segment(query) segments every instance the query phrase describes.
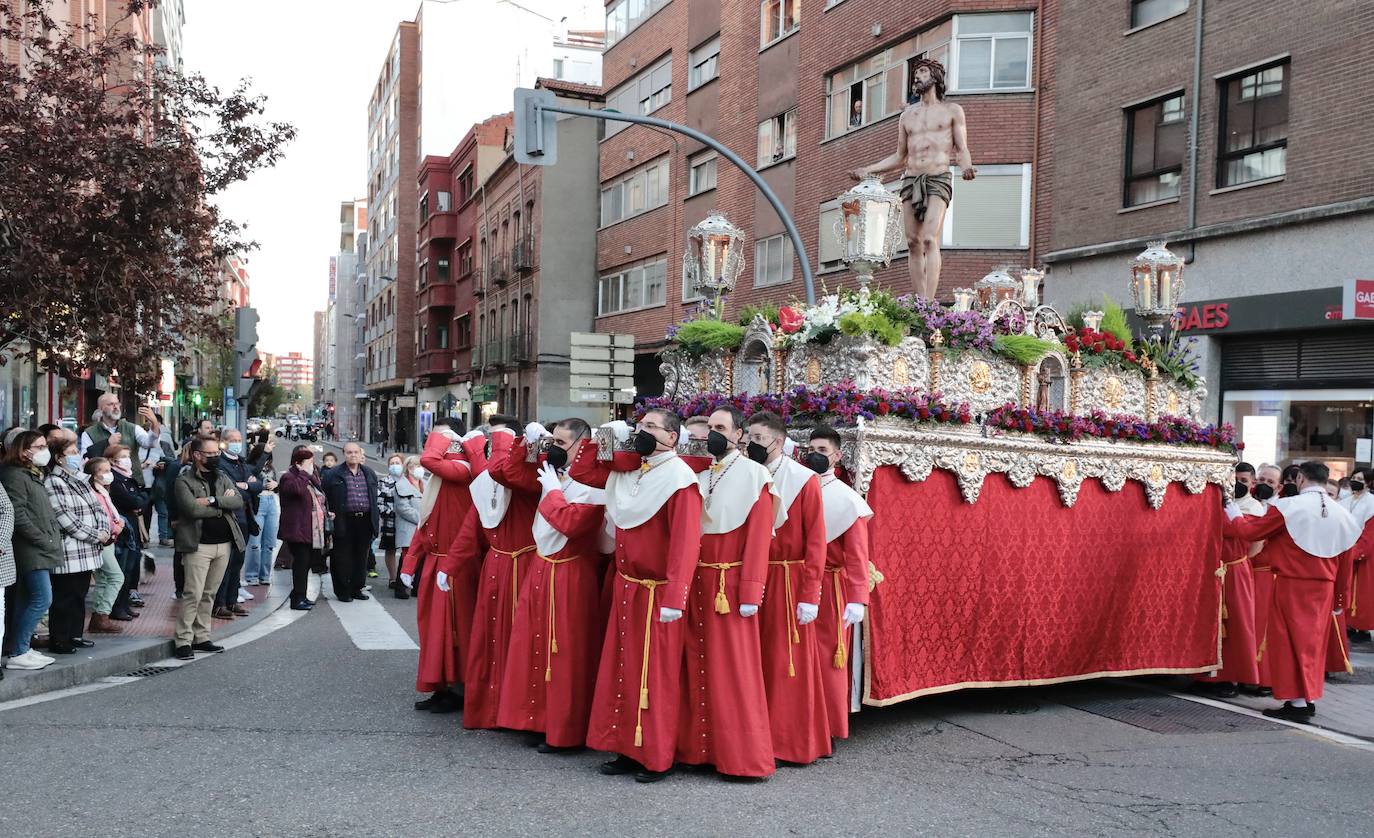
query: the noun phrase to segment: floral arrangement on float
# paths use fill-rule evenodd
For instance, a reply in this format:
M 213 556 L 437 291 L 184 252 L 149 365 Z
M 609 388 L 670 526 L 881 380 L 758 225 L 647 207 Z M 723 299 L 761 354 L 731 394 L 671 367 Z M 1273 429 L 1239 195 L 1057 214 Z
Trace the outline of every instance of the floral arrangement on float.
M 1111 414 L 1098 410 L 1082 415 L 1071 415 L 1058 411 L 1045 411 L 1009 403 L 983 417 L 983 426 L 992 433 L 1011 432 L 1038 435 L 1057 442 L 1070 443 L 1089 438 L 1116 441 L 1201 446 L 1234 453 L 1243 449 L 1243 443 L 1236 442 L 1236 429 L 1227 422 L 1219 426 L 1197 423 L 1184 417 L 1162 416 L 1153 421 L 1125 414 Z
M 947 402 L 939 393 L 930 394 L 909 388 L 890 391 L 882 389 L 860 390 L 850 381 L 816 387 L 798 386 L 781 393 L 747 394 L 728 395 L 716 392 L 697 394 L 686 399 L 650 398 L 640 404 L 636 417 L 638 421 L 648 410 L 668 409 L 683 419 L 708 415 L 724 406 L 733 406 L 747 415 L 764 411 L 776 413 L 790 423 L 806 424 L 825 423 L 840 427 L 854 426 L 860 419 L 871 421 L 881 418 L 907 421 L 914 424 L 926 422 L 965 425 L 974 422 L 975 417 L 968 404 Z

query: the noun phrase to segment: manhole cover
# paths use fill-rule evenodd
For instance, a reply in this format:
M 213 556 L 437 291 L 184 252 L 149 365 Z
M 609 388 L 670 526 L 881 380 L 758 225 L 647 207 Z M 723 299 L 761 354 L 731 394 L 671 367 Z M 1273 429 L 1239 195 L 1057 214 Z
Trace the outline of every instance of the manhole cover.
M 148 666 L 126 673 L 124 677 L 151 677 L 172 671 L 177 667 Z
M 1171 696 L 1137 695 L 1114 697 L 1070 697 L 1061 702 L 1067 706 L 1157 733 L 1166 734 L 1185 734 L 1250 731 L 1282 730 L 1284 726 Z

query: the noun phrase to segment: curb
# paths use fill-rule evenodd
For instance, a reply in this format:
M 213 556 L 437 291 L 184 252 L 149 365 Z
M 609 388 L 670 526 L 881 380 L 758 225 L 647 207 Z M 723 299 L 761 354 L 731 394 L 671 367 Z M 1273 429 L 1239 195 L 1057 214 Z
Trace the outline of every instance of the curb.
M 53 666 L 19 675 L 19 670 L 6 670 L 6 677 L 0 683 L 0 703 L 27 698 L 54 691 L 88 684 L 109 676 L 122 675 L 153 662 L 171 657 L 174 652 L 174 640 L 170 638 L 146 638 L 142 642 L 109 656 L 75 660 L 70 665 Z M 285 573 L 289 578 L 289 571 L 274 570 L 273 582 L 261 607 L 253 608 L 248 617 L 238 618 L 215 634 L 217 638 L 230 637 L 255 625 L 280 609 L 288 600 L 289 584 L 278 584 L 277 574 Z

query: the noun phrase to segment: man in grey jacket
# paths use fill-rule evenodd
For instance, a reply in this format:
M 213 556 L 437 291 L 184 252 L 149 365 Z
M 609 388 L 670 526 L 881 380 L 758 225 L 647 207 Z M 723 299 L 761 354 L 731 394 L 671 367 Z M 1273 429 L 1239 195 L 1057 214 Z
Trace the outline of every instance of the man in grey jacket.
M 176 549 L 183 555 L 184 591 L 176 627 L 176 658 L 187 660 L 194 657 L 194 651 L 219 652 L 224 649 L 210 640 L 213 601 L 224 575 L 232 549 L 243 550 L 245 540 L 234 514 L 244 508 L 244 498 L 236 489 L 231 479 L 218 469 L 219 445 L 214 439 L 197 439 L 192 443 L 191 466 L 175 482 L 175 501 L 179 512 L 176 527 Z

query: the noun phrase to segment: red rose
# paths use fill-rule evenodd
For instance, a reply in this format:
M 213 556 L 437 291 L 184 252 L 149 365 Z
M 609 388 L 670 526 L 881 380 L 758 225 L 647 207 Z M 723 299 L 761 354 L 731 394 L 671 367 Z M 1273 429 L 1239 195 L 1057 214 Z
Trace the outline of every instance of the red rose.
M 890 407 L 887 402 L 883 401 L 878 404 L 876 412 L 880 415 L 887 415 L 890 411 Z
M 784 306 L 779 309 L 779 321 L 781 331 L 788 334 L 792 334 L 800 331 L 804 323 L 804 318 L 802 313 L 788 306 Z

